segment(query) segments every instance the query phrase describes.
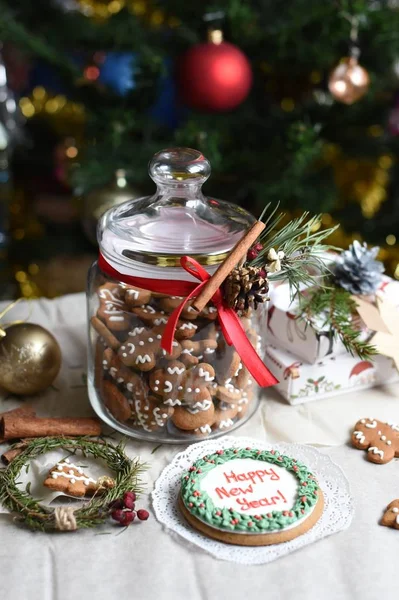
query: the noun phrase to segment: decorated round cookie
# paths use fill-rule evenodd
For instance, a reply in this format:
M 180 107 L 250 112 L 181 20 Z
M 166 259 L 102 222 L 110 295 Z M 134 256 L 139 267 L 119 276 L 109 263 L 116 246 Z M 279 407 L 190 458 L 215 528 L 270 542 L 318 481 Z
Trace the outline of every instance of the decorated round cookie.
M 322 514 L 324 504 L 323 495 L 315 477 L 302 462 L 273 450 L 268 451 L 249 448 L 229 448 L 203 457 L 195 462 L 181 477 L 180 509 L 190 524 L 210 537 L 229 543 L 243 545 L 266 545 L 284 542 L 303 534 L 315 524 Z

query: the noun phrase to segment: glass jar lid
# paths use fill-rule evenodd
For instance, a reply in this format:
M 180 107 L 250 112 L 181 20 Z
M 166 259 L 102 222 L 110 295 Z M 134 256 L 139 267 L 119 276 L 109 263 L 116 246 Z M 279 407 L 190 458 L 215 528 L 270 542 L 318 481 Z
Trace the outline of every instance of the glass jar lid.
M 180 256 L 188 254 L 202 264 L 212 266 L 220 263 L 254 220 L 251 214 L 236 205 L 204 196 L 201 189 L 203 183 L 208 179 L 211 169 L 209 161 L 199 151 L 188 148 L 170 148 L 157 153 L 149 163 L 149 174 L 157 186 L 155 194 L 151 196 L 130 200 L 107 211 L 100 220 L 98 228 L 98 240 L 101 251 L 106 259 L 117 269 L 123 268 L 123 272 L 140 271 L 143 277 L 143 271 L 151 265 L 163 268 L 180 266 Z

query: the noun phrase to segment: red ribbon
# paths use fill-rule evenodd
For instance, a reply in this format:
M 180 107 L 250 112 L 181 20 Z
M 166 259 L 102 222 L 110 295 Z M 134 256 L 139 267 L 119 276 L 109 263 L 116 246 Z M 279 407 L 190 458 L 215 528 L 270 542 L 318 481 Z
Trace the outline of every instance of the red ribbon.
M 181 265 L 187 272 L 200 281 L 199 283 L 183 281 L 151 279 L 130 276 L 120 273 L 109 264 L 100 253 L 98 263 L 101 270 L 110 276 L 129 285 L 135 286 L 155 292 L 185 297 L 181 304 L 170 315 L 163 334 L 161 345 L 164 350 L 171 354 L 174 336 L 180 315 L 184 307 L 189 300 L 197 296 L 210 277 L 209 273 L 194 259 L 188 256 L 181 257 L 180 261 Z M 233 345 L 245 366 L 260 386 L 265 388 L 274 385 L 279 382 L 265 365 L 249 341 L 239 318 L 234 310 L 225 306 L 220 288 L 211 299 L 218 312 L 218 317 L 224 337 L 229 345 Z

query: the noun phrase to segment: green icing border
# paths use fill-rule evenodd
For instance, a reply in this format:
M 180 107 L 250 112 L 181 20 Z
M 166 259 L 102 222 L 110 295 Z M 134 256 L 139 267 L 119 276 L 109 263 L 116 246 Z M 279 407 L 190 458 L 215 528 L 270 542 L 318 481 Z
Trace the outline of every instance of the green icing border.
M 249 448 L 228 448 L 203 457 L 195 462 L 189 470 L 184 472 L 181 478 L 181 495 L 186 508 L 195 517 L 220 530 L 250 533 L 264 533 L 268 531 L 277 531 L 283 529 L 308 515 L 317 502 L 319 486 L 314 476 L 304 464 L 275 450 L 268 451 Z M 265 514 L 261 512 L 257 515 L 245 515 L 233 509 L 221 508 L 216 507 L 208 494 L 201 489 L 201 481 L 214 467 L 238 458 L 249 458 L 265 462 L 282 467 L 294 474 L 298 480 L 303 491 L 299 494 L 294 506 L 289 511 L 269 511 Z

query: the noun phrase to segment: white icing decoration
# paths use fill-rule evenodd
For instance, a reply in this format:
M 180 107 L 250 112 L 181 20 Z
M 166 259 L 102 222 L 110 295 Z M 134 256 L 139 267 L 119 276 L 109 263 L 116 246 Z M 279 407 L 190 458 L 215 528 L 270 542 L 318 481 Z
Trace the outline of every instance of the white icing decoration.
M 361 419 L 360 423 L 361 422 L 363 424 L 367 421 L 365 419 Z
M 396 524 L 398 524 L 399 526 L 399 515 L 397 515 L 395 520 Z
M 151 363 L 151 359 L 149 355 L 147 354 L 143 355 L 138 355 L 136 359 L 136 364 L 140 364 L 138 363 L 144 364 L 147 362 Z
M 201 389 L 200 391 L 200 388 L 195 388 L 194 392 L 195 390 L 195 393 L 200 393 Z
M 185 369 L 184 367 L 182 368 L 180 368 L 176 366 L 174 367 L 167 367 L 167 372 L 170 374 L 180 374 L 184 373 Z
M 173 387 L 172 383 L 166 380 L 165 380 L 164 384 L 165 386 L 163 390 L 163 392 L 170 393 L 172 391 Z
M 217 312 L 217 309 L 214 307 L 211 306 L 209 307 L 208 308 L 209 313 L 213 313 Z
M 121 305 L 125 304 L 123 303 L 125 302 L 113 294 L 115 293 L 110 290 L 106 288 L 105 289 L 101 289 L 99 293 L 99 296 L 101 299 L 108 300 L 109 303 L 113 303 Z M 119 288 L 115 288 L 116 291 Z M 107 297 L 107 295 L 109 297 L 109 301 Z
M 144 346 L 144 341 L 140 340 L 142 341 L 139 341 L 139 345 L 142 346 Z
M 192 349 L 184 349 L 182 352 L 182 354 L 191 354 L 192 351 L 193 353 L 194 349 L 195 348 L 190 348 Z
M 128 391 L 132 392 L 133 390 L 133 384 L 131 383 L 127 383 L 127 386 L 126 386 L 128 390 Z
M 394 430 L 399 432 L 399 428 L 396 424 L 391 422 L 387 422 L 388 425 Z
M 156 379 L 155 382 L 156 385 L 159 385 L 160 384 L 160 380 Z
M 129 354 L 133 354 L 135 351 L 135 345 L 133 343 L 129 342 L 128 344 L 127 342 L 127 346 L 129 350 Z
M 127 293 L 132 296 L 136 301 L 139 297 L 139 291 L 134 289 L 131 289 L 127 290 Z
M 202 368 L 201 366 L 199 369 L 199 376 L 204 378 L 207 382 L 213 381 L 214 377 L 210 375 L 210 373 Z
M 383 437 L 382 435 L 380 439 L 383 441 L 387 440 L 386 439 L 386 437 L 384 434 Z
M 178 386 L 178 389 L 179 391 L 183 390 L 183 386 Z
M 365 437 L 364 433 L 361 431 L 354 431 L 353 434 L 354 436 L 361 444 L 364 443 L 366 438 Z
M 189 393 L 193 392 L 192 391 L 192 388 L 190 387 L 188 387 L 186 391 Z
M 142 307 L 140 308 L 145 309 L 142 311 L 148 313 L 152 314 L 155 314 L 156 312 L 154 308 L 149 305 L 142 305 Z
M 183 330 L 186 329 L 197 329 L 197 326 L 192 323 L 184 323 L 178 328 Z
M 376 447 L 369 447 L 368 452 L 372 452 L 373 454 L 378 455 L 383 459 L 384 455 L 384 451 L 383 451 Z
M 373 419 L 371 423 L 367 423 L 364 425 L 368 428 L 376 428 L 377 426 L 377 422 L 374 420 Z
M 153 391 L 158 391 L 159 389 L 158 385 L 157 387 L 156 385 L 153 389 L 155 390 Z
M 388 441 L 387 439 L 386 444 L 390 446 L 391 444 L 392 446 L 392 443 L 389 439 Z
M 212 430 L 210 425 L 209 424 L 205 424 L 207 425 L 202 426 L 195 430 L 196 431 L 200 431 L 200 432 L 205 434 L 206 433 L 211 433 Z
M 215 349 L 207 348 L 206 348 L 204 352 L 206 354 L 211 354 L 215 353 Z
M 399 508 L 395 507 L 393 507 L 392 510 L 392 512 L 397 513 L 399 513 Z
M 167 319 L 162 317 L 160 318 L 155 318 L 154 320 L 154 324 L 158 326 L 162 324 L 166 324 L 167 323 Z
M 219 424 L 219 429 L 228 428 L 232 426 L 233 425 L 233 421 L 232 419 L 228 419 L 226 420 L 221 420 Z
M 132 336 L 137 336 L 135 335 L 140 334 L 144 331 L 144 327 L 136 327 L 131 331 L 130 330 L 129 335 Z
M 110 321 L 122 321 L 124 320 L 124 316 L 111 316 L 110 319 Z M 105 312 L 107 312 L 106 310 Z
M 199 410 L 203 411 L 207 410 L 211 407 L 212 403 L 212 401 L 210 400 L 205 400 L 202 402 L 197 402 L 192 405 L 192 410 L 198 409 Z
M 181 401 L 177 399 L 173 399 L 171 398 L 167 400 L 164 403 L 171 406 L 179 405 L 179 406 L 181 405 Z

